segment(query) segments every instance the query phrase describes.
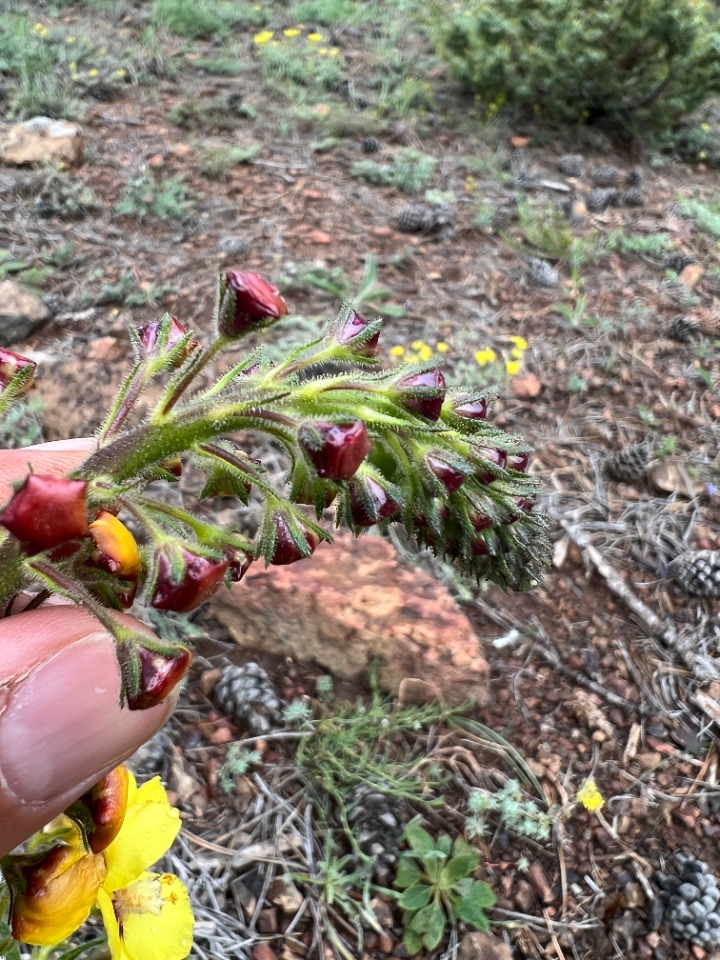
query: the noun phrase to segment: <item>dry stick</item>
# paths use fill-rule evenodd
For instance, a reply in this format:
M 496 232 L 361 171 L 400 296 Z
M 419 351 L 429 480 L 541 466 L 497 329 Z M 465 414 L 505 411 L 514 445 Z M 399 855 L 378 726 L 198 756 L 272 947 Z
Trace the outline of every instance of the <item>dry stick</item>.
M 568 525 L 561 518 L 553 517 L 562 526 L 570 540 L 581 550 L 585 559 L 590 561 L 612 592 L 621 599 L 649 633 L 662 643 L 664 647 L 677 655 L 694 678 L 700 682 L 717 679 L 717 665 L 713 665 L 706 656 L 699 655 L 690 649 L 692 638 L 681 638 L 673 627 L 665 623 L 638 598 L 592 544 L 587 534 L 577 527 Z M 701 689 L 690 695 L 691 699 L 700 710 L 713 721 L 720 723 L 720 706 Z

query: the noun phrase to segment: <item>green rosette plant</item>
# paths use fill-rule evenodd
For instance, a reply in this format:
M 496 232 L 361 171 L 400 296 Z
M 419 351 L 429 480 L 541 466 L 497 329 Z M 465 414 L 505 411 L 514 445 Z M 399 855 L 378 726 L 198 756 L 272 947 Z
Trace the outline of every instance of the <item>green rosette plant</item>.
M 412 541 L 452 560 L 465 574 L 515 590 L 528 589 L 541 578 L 548 563 L 547 518 L 535 508 L 539 481 L 527 474 L 529 445 L 491 424 L 486 395 L 449 389 L 435 360 L 385 369 L 376 355 L 382 320 L 365 318 L 347 305 L 322 333 L 272 364 L 258 347 L 239 359 L 234 354 L 221 374 L 208 385 L 203 373 L 243 338 L 282 320 L 288 308 L 278 289 L 254 272 L 229 271 L 218 276 L 212 335 L 205 346 L 169 314 L 132 332 L 135 362 L 97 434 L 95 448 L 83 463 L 64 478 L 29 474 L 0 511 L 0 600 L 7 608 L 21 592 L 35 595 L 30 605 L 38 605 L 50 594 L 59 594 L 91 610 L 115 638 L 125 705 L 141 710 L 163 699 L 188 667 L 187 648 L 136 633 L 114 613 L 130 605 L 137 594 L 157 610 L 188 612 L 206 600 L 217 590 L 241 580 L 252 562 L 281 565 L 305 559 L 332 536 L 324 518 L 334 505 L 336 526 L 348 526 L 356 536 L 372 525 L 401 524 Z M 262 521 L 254 539 L 234 527 L 211 522 L 145 491 L 157 478 L 174 482 L 189 461 L 207 478 L 201 497 L 233 495 L 245 502 L 251 489 L 264 501 Z M 261 462 L 245 453 L 239 440 L 253 432 L 268 435 L 285 449 L 289 468 L 284 491 L 270 482 Z M 34 364 L 5 350 L 0 358 L 0 413 L 32 386 Z M 143 416 L 137 403 L 158 380 L 164 385 Z M 123 521 L 129 518 L 140 532 L 137 543 Z

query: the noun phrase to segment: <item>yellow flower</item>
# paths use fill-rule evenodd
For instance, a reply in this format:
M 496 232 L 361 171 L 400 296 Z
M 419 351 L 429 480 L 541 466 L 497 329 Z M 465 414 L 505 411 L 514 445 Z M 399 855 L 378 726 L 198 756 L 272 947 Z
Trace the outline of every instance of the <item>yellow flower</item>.
M 523 351 L 527 350 L 529 346 L 528 342 L 523 337 L 519 336 L 511 336 L 510 340 L 518 350 Z
M 433 355 L 433 350 L 428 344 L 424 344 L 418 351 L 419 359 L 424 362 L 430 359 Z
M 22 941 L 38 945 L 52 945 L 64 939 L 86 919 L 93 904 L 100 909 L 107 931 L 111 960 L 183 960 L 191 951 L 193 918 L 187 891 L 181 881 L 173 875 L 150 873 L 146 870 L 170 848 L 180 828 L 179 812 L 170 806 L 165 789 L 157 777 L 138 788 L 132 772 L 121 778 L 127 788 L 127 804 L 123 813 L 113 813 L 123 821 L 114 838 L 100 853 L 85 852 L 78 828 L 74 827 L 74 836 L 70 843 L 56 847 L 42 860 L 46 872 L 35 886 L 37 902 L 28 903 L 17 897 L 13 913 L 13 930 L 19 930 Z
M 425 342 L 421 340 L 415 340 L 411 345 L 411 349 L 418 351 L 426 346 Z
M 43 31 L 44 27 L 42 23 L 40 22 L 36 22 L 33 27 L 33 31 L 37 33 L 39 33 Z
M 511 360 L 507 360 L 505 365 L 507 374 L 511 376 L 515 376 L 519 373 L 521 368 L 521 364 L 519 360 L 515 359 Z
M 496 360 L 498 356 L 492 348 L 486 347 L 476 352 L 474 357 L 478 365 L 482 367 Z
M 134 537 L 127 527 L 111 513 L 102 510 L 98 516 L 89 526 L 89 531 L 99 552 L 99 562 L 109 573 L 124 577 L 135 577 L 139 575 L 141 562 L 137 543 Z
M 597 786 L 594 779 L 588 779 L 577 792 L 576 799 L 585 809 L 591 812 L 595 812 L 601 809 L 604 805 L 604 799 Z
M 710 129 L 710 124 L 706 122 L 700 124 L 700 128 L 705 132 L 709 131 Z
M 443 354 L 447 353 L 450 349 L 449 345 L 446 342 L 443 341 L 436 343 L 435 348 L 438 353 Z
M 339 49 L 337 48 L 331 48 L 330 51 L 330 56 L 334 58 L 339 56 Z
M 321 34 L 317 33 L 312 33 L 307 35 L 307 40 L 313 43 L 317 43 L 321 42 L 323 38 Z
M 93 78 L 97 76 L 98 76 L 99 71 L 95 68 L 92 69 L 87 72 L 87 76 Z
M 318 55 L 323 56 L 327 54 L 328 52 L 327 48 L 323 47 L 322 47 L 318 49 Z
M 510 357 L 517 359 L 522 359 L 525 351 L 515 346 L 510 352 Z
M 119 78 L 123 78 L 126 74 L 126 70 L 123 68 L 118 68 L 113 74 Z
M 698 154 L 698 158 L 702 160 L 706 159 L 707 157 L 707 152 L 705 151 L 700 151 Z
M 300 30 L 296 28 L 288 28 L 283 31 L 284 35 L 291 38 L 300 35 Z
M 71 44 L 75 43 L 75 38 L 71 36 L 66 38 L 66 42 L 67 44 Z
M 75 73 L 77 69 L 77 62 L 72 60 L 69 64 L 69 70 L 71 73 Z
M 396 357 L 402 357 L 405 353 L 405 349 L 400 345 L 395 345 L 389 351 L 391 356 Z
M 273 37 L 274 33 L 273 31 L 266 30 L 256 34 L 253 38 L 253 42 L 257 45 L 262 45 L 270 41 Z

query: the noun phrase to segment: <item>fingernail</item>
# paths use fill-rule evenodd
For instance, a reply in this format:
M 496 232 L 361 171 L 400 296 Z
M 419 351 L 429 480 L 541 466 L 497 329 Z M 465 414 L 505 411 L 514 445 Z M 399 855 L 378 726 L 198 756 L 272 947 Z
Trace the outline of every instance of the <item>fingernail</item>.
M 127 757 L 159 728 L 174 706 L 173 696 L 156 708 L 134 713 L 119 706 L 120 680 L 112 641 L 106 636 L 95 634 L 67 646 L 0 692 L 0 772 L 8 790 L 21 802 L 30 803 L 49 801 L 87 782 L 91 783 L 107 770 Z

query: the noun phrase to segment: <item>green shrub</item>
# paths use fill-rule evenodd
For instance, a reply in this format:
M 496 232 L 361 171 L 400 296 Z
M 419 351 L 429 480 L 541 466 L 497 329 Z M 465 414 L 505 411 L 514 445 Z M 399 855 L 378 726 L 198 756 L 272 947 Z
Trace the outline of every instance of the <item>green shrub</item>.
M 478 97 L 490 117 L 505 104 L 564 122 L 585 122 L 607 117 L 634 129 L 663 130 L 720 90 L 720 22 L 712 0 L 469 0 L 449 6 L 444 0 L 430 0 L 426 21 L 433 42 L 457 79 Z

